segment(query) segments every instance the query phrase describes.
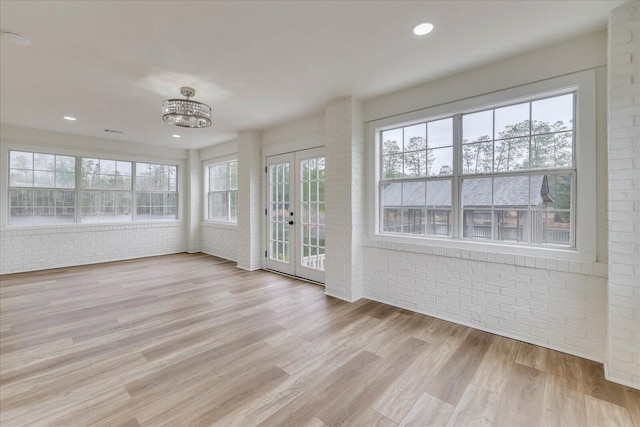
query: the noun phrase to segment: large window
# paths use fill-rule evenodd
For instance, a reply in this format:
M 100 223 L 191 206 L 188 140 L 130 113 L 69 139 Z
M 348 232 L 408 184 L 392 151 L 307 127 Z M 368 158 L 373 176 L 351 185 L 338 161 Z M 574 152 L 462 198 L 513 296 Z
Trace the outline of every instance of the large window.
M 64 223 L 75 222 L 75 198 L 76 194 L 75 169 L 75 157 L 50 154 L 18 151 L 11 151 L 9 157 L 9 196 L 10 200 L 9 225 L 22 225 Z
M 379 153 L 379 234 L 438 236 L 481 241 L 506 242 L 535 246 L 575 247 L 576 151 L 575 134 L 575 90 L 502 104 L 473 111 L 464 111 L 432 120 L 428 119 L 396 127 L 378 129 Z
M 212 220 L 230 221 L 234 222 L 237 221 L 236 205 L 237 197 L 237 160 L 227 162 L 209 165 L 207 169 L 207 182 L 208 186 L 207 195 L 207 219 Z
M 81 222 L 119 222 L 132 220 L 132 162 L 121 161 L 93 158 L 81 158 Z
M 136 163 L 136 218 L 140 220 L 173 219 L 177 219 L 178 198 L 177 189 L 177 167 L 172 165 L 167 165 L 143 163 Z
M 107 223 L 148 220 L 178 219 L 177 166 L 88 157 L 80 157 L 10 150 L 9 155 L 9 225 L 17 226 L 74 223 Z

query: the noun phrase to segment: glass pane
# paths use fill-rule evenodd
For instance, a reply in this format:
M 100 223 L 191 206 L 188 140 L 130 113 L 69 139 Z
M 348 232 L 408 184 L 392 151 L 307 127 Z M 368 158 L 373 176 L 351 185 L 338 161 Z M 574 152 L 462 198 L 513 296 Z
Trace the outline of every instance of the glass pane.
M 33 153 L 16 151 L 10 151 L 10 168 L 20 169 L 24 169 L 33 170 Z
M 451 181 L 447 180 L 443 180 L 441 181 L 431 181 L 427 183 L 427 207 L 432 208 L 447 209 L 451 209 Z
M 526 242 L 526 231 L 528 228 L 528 211 L 508 210 L 496 210 L 494 214 L 495 225 L 494 230 L 494 239 L 500 241 Z
M 100 168 L 98 159 L 82 158 L 81 167 L 81 180 L 83 188 L 99 188 L 99 172 Z
M 533 158 L 532 165 L 533 168 L 552 168 L 571 167 L 573 164 L 573 132 L 562 132 L 533 136 L 532 153 Z
M 453 171 L 452 167 L 453 163 L 453 148 L 451 147 L 432 149 L 428 150 L 428 170 L 429 176 L 443 176 L 452 175 Z
M 494 161 L 494 171 L 498 172 L 503 171 L 509 171 L 527 169 L 529 164 L 529 138 L 516 138 L 514 139 L 508 139 L 495 142 Z
M 402 128 L 400 128 L 382 132 L 382 154 L 385 155 L 394 153 L 398 153 L 402 152 L 402 134 L 403 136 Z
M 561 209 L 572 209 L 571 197 L 572 189 L 571 191 L 572 179 L 570 174 L 557 175 L 555 174 L 531 176 L 532 205 L 534 195 L 538 196 L 538 204 L 544 204 L 546 208 Z
M 118 161 L 116 163 L 116 171 L 117 171 L 119 175 L 130 176 L 131 176 L 132 166 L 132 162 Z
M 425 206 L 425 182 L 407 182 L 402 184 L 402 201 L 403 206 L 407 207 L 416 208 L 421 208 Z
M 534 220 L 533 225 L 533 238 L 536 243 L 560 245 L 567 246 L 571 245 L 571 213 L 568 211 L 551 211 L 534 211 L 532 215 Z
M 237 191 L 234 191 L 230 192 L 230 217 L 229 219 L 233 221 L 237 220 L 237 213 L 236 209 L 237 203 Z
M 71 172 L 75 173 L 75 157 L 68 156 L 64 156 L 56 155 L 56 171 L 61 172 Z
M 427 154 L 426 149 L 422 151 L 410 152 L 404 154 L 404 176 L 409 177 L 413 177 L 426 176 L 427 166 Z
M 453 119 L 451 118 L 435 121 L 428 123 L 428 148 L 435 148 L 449 146 L 453 145 Z
M 512 177 L 498 177 L 494 178 L 494 194 L 493 203 L 495 207 L 505 207 L 510 208 L 514 207 L 521 208 L 528 208 L 529 204 L 529 176 L 514 176 Z
M 477 178 L 475 179 L 464 179 L 462 183 L 462 201 L 463 207 L 490 207 L 492 204 L 492 178 Z
M 14 169 L 10 169 L 10 186 L 21 187 L 33 187 L 33 171 L 29 170 L 21 169 L 22 170 Z
M 476 113 L 463 115 L 462 118 L 462 142 L 467 143 L 492 140 L 493 134 L 493 110 L 489 110 Z
M 38 153 L 34 153 L 33 158 L 34 156 L 34 170 L 43 171 L 48 171 L 52 172 L 55 171 L 55 157 L 54 155 Z
M 55 181 L 55 188 L 75 188 L 75 172 L 56 172 Z
M 116 161 L 112 160 L 100 159 L 100 173 L 103 174 L 111 174 L 115 173 L 116 169 Z
M 479 143 L 463 145 L 463 156 L 462 160 L 463 172 L 465 174 L 472 174 L 492 172 L 493 158 L 493 142 L 488 142 L 486 143 Z
M 574 97 L 572 93 L 564 95 L 532 102 L 532 117 L 534 124 L 535 134 L 545 131 L 543 129 L 537 130 L 539 123 L 544 123 L 553 128 L 553 131 L 566 130 L 573 130 L 573 124 L 574 110 L 573 101 Z
M 463 237 L 468 238 L 490 240 L 492 235 L 491 231 L 492 227 L 492 215 L 490 210 L 476 209 L 465 209 L 463 212 Z
M 422 150 L 426 149 L 426 126 L 425 122 L 420 124 L 405 127 L 403 132 L 404 140 L 404 151 L 411 151 Z
M 425 227 L 427 235 L 440 236 L 451 236 L 451 224 L 452 218 L 450 210 L 427 210 L 427 214 L 426 223 Z
M 529 103 L 524 103 L 495 109 L 495 139 L 510 138 L 529 135 L 530 131 L 529 116 Z
M 383 179 L 397 178 L 402 176 L 403 158 L 401 154 L 397 155 L 389 155 L 383 157 Z
M 233 190 L 237 190 L 238 184 L 237 163 L 238 162 L 231 162 L 229 165 L 230 185 L 230 189 Z
M 401 208 L 384 208 L 383 211 L 382 232 L 391 232 L 398 233 L 402 231 L 402 212 Z
M 33 190 L 29 189 L 10 189 L 10 217 L 9 221 L 11 225 L 28 225 L 33 223 Z
M 401 207 L 402 203 L 402 183 L 392 183 L 390 184 L 383 184 L 382 189 L 382 193 L 381 197 L 382 199 L 382 203 L 384 207 Z
M 55 172 L 37 171 L 37 169 L 34 173 L 34 187 L 55 187 Z
M 408 208 L 404 210 L 405 219 L 404 217 L 404 228 L 402 232 L 412 234 L 425 234 L 426 216 L 426 208 Z

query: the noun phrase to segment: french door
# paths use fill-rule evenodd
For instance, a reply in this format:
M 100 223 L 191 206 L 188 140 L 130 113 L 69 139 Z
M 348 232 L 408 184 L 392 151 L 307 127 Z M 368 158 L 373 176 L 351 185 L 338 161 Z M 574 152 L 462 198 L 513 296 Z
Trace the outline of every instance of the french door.
M 325 157 L 321 148 L 267 157 L 267 213 L 266 217 L 267 243 L 267 268 L 273 270 L 314 281 L 324 283 L 325 235 Z

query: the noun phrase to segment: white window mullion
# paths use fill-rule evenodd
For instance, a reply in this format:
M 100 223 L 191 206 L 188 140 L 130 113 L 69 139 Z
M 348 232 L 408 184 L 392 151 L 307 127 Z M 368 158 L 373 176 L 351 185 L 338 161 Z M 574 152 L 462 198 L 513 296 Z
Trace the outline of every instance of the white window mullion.
M 458 238 L 463 236 L 462 228 L 463 228 L 462 220 L 463 216 L 461 210 L 462 206 L 461 195 L 461 185 L 462 163 L 462 116 L 458 114 L 453 117 L 453 162 L 452 192 L 451 207 L 452 223 L 451 238 Z

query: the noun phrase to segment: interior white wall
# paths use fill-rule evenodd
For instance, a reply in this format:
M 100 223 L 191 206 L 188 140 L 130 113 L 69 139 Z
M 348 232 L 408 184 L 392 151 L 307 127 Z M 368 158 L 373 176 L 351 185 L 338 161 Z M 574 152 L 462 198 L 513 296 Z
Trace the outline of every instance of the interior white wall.
M 185 177 L 186 151 L 181 149 L 163 148 L 139 144 L 133 144 L 102 138 L 95 138 L 2 125 L 0 136 L 0 160 L 3 166 L 0 180 L 0 274 L 4 274 L 151 256 L 182 252 L 188 249 L 188 238 L 184 218 L 189 215 L 188 202 L 180 206 L 179 220 L 167 222 L 143 222 L 112 224 L 77 224 L 29 227 L 7 227 L 7 175 L 4 165 L 8 165 L 8 149 L 12 148 L 46 152 L 51 150 L 72 155 L 92 155 L 115 156 L 131 160 L 179 162 L 179 192 L 186 194 Z
M 607 378 L 640 389 L 640 186 L 640 88 L 640 4 L 628 3 L 612 11 L 609 22 L 609 55 L 608 92 L 610 109 L 608 121 L 609 127 L 609 248 L 610 252 L 608 298 L 609 332 L 607 370 Z

